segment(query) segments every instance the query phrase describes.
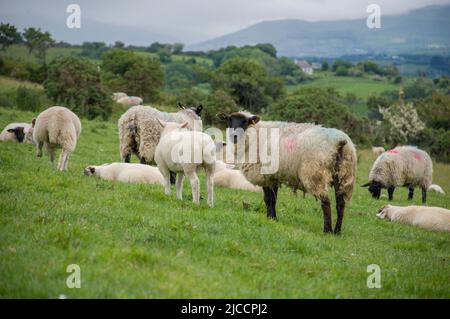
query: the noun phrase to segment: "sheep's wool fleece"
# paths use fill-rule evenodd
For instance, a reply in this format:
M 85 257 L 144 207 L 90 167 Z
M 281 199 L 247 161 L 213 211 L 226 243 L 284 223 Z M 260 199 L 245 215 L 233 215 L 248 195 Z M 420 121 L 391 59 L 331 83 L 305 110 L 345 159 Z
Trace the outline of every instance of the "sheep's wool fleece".
M 43 142 L 49 143 L 52 145 L 59 145 L 60 147 L 69 151 L 74 151 L 76 146 L 77 139 L 81 132 L 81 123 L 77 115 L 65 107 L 57 106 L 49 108 L 38 115 L 33 132 L 33 138 L 36 144 Z
M 260 174 L 261 164 L 258 158 L 257 164 L 243 163 L 241 169 L 246 178 L 253 184 L 261 186 L 271 186 L 283 183 L 294 189 L 299 189 L 320 199 L 328 198 L 329 187 L 333 182 L 333 177 L 337 177 L 339 185 L 334 185 L 338 193 L 343 195 L 346 200 L 351 199 L 355 180 L 356 162 L 356 150 L 351 140 L 346 134 L 339 130 L 331 128 L 324 128 L 320 126 L 308 123 L 296 123 L 261 121 L 254 126 L 257 130 L 264 128 L 279 128 L 279 170 L 273 174 Z M 337 151 L 340 143 L 344 143 L 342 150 L 342 159 L 337 163 Z M 258 141 L 258 145 L 269 144 L 268 148 L 270 153 L 270 134 L 262 141 Z M 248 153 L 248 143 L 246 143 L 246 153 Z M 246 130 L 246 138 L 248 138 L 248 130 Z
M 383 183 L 386 187 L 391 186 L 401 186 L 405 185 L 429 187 L 432 182 L 432 161 L 429 155 L 416 147 L 410 146 L 401 146 L 385 152 L 378 157 L 374 163 L 369 175 L 369 181 L 377 181 Z
M 4 128 L 0 134 L 0 141 L 13 140 L 17 141 L 15 134 L 13 133 L 8 132 L 9 129 L 13 129 L 19 127 L 24 127 L 24 133 L 26 134 L 29 130 L 31 128 L 31 124 L 29 123 L 10 123 Z

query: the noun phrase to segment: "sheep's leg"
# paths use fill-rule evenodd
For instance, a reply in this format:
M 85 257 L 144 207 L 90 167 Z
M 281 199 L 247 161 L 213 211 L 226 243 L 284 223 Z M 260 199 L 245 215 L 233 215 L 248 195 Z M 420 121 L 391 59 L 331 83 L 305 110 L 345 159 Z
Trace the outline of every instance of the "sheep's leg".
M 64 170 L 68 171 L 66 170 L 68 170 L 68 165 L 70 154 L 71 153 L 67 153 L 67 154 L 64 164 Z
M 426 203 L 427 192 L 427 188 L 422 186 L 421 188 L 422 190 L 422 203 Z
M 170 180 L 171 184 L 175 184 L 177 175 L 175 172 L 170 171 Z
M 61 171 L 64 171 L 65 169 L 65 163 L 68 155 L 66 150 L 62 150 L 60 155 L 58 164 L 57 169 Z
M 191 186 L 192 192 L 192 199 L 194 203 L 198 204 L 200 199 L 200 192 L 199 179 L 194 169 L 193 171 L 187 172 L 185 172 L 186 176 L 189 178 Z
M 126 154 L 122 159 L 122 161 L 126 163 L 130 163 L 131 158 L 131 154 Z
M 264 195 L 264 200 L 266 205 L 267 213 L 267 217 L 273 219 L 277 219 L 276 214 L 276 206 L 277 194 L 278 186 L 273 186 L 275 187 L 263 187 Z
M 205 169 L 206 175 L 206 180 L 207 194 L 208 198 L 207 199 L 207 203 L 209 207 L 213 207 L 214 197 L 214 189 L 213 174 L 213 170 L 209 169 Z
M 181 200 L 182 199 L 183 185 L 184 177 L 184 173 L 180 173 L 182 172 L 178 173 L 176 183 L 176 188 L 177 198 Z
M 396 187 L 392 186 L 388 188 L 388 196 L 389 200 L 393 200 L 393 195 L 395 188 Z
M 168 168 L 163 166 L 158 166 L 158 168 L 163 176 L 164 178 L 164 185 L 165 193 L 166 195 L 170 195 L 171 191 L 170 176 L 170 174 Z
M 414 192 L 414 188 L 413 186 L 409 186 L 408 188 L 409 192 L 408 193 L 408 200 L 412 200 L 413 198 Z
M 345 203 L 344 196 L 341 194 L 336 194 L 336 205 L 337 215 L 337 219 L 334 231 L 335 234 L 339 234 L 340 233 L 343 219 L 345 207 Z
M 36 151 L 36 156 L 38 157 L 42 157 L 42 154 L 43 142 L 39 142 L 38 144 L 37 142 Z
M 326 198 L 321 200 L 321 204 L 323 212 L 324 223 L 323 230 L 325 233 L 329 233 L 332 232 L 332 226 L 331 207 L 329 198 Z
M 55 150 L 49 143 L 45 143 L 46 150 L 49 156 L 52 166 L 52 167 L 54 166 L 55 154 Z M 58 167 L 59 169 L 59 164 Z

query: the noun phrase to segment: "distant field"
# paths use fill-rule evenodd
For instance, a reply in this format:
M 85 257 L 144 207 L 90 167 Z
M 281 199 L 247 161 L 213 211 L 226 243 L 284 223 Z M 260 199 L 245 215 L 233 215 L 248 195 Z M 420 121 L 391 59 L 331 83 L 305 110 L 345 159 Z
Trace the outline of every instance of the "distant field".
M 358 174 L 354 197 L 346 211 L 342 236 L 323 235 L 321 205 L 311 196 L 295 195 L 285 187 L 280 190 L 277 222 L 267 219 L 261 194 L 215 187 L 215 208 L 209 209 L 205 202 L 206 195 L 203 175 L 201 183 L 202 200 L 199 206 L 191 203 L 190 188 L 185 180 L 183 200 L 177 200 L 174 194 L 166 197 L 161 186 L 133 185 L 100 180 L 82 175 L 86 165 L 119 161 L 117 126 L 115 121 L 90 121 L 82 119 L 83 130 L 75 151 L 70 160 L 68 173 L 53 171 L 47 157 L 37 158 L 31 145 L 0 141 L 0 298 L 58 298 L 62 293 L 69 298 L 362 298 L 448 298 L 450 294 L 449 268 L 450 264 L 450 234 L 431 232 L 412 226 L 379 220 L 374 214 L 387 202 L 386 198 L 373 201 L 366 189 L 358 186 L 366 181 L 374 157 L 369 150 L 359 150 Z M 0 128 L 12 121 L 30 121 L 36 114 L 0 107 Z M 433 180 L 450 193 L 450 165 L 437 163 Z M 66 285 L 68 264 L 79 264 L 81 271 L 81 289 L 69 289 Z M 381 269 L 381 289 L 369 289 L 366 284 L 369 264 L 378 264 Z M 427 204 L 450 208 L 450 197 L 431 193 Z M 393 204 L 408 205 L 406 189 L 397 189 Z M 417 193 L 412 204 L 421 204 Z
M 16 80 L 15 79 L 3 76 L 0 76 L 0 92 L 3 92 L 11 90 L 9 89 L 14 89 L 20 86 L 37 89 L 43 89 L 42 85 L 26 81 L 22 81 Z

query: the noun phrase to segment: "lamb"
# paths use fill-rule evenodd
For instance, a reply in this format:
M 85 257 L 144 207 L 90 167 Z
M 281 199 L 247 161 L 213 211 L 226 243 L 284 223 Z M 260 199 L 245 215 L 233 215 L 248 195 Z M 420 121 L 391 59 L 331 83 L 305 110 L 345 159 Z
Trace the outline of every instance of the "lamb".
M 3 130 L 0 134 L 0 141 L 8 141 L 8 140 L 17 142 L 21 143 L 23 142 L 32 144 L 33 143 L 32 139 L 29 134 L 27 134 L 31 127 L 31 123 L 9 123 Z
M 199 180 L 196 172 L 201 168 L 205 169 L 206 177 L 206 184 L 208 197 L 207 200 L 208 207 L 213 207 L 213 176 L 215 168 L 216 157 L 215 150 L 215 145 L 211 137 L 203 132 L 193 131 L 189 131 L 185 129 L 188 125 L 188 121 L 181 124 L 173 122 L 167 122 L 157 119 L 163 128 L 160 140 L 155 151 L 155 161 L 164 178 L 165 194 L 169 195 L 171 191 L 170 184 L 170 171 L 177 173 L 176 185 L 177 197 L 182 200 L 182 190 L 184 175 L 188 177 L 190 181 L 192 192 L 192 201 L 198 205 L 200 197 Z
M 422 202 L 425 203 L 427 190 L 432 182 L 432 176 L 433 170 L 431 157 L 426 152 L 413 146 L 399 146 L 380 155 L 375 161 L 370 172 L 368 182 L 361 187 L 367 187 L 373 198 L 380 199 L 381 188 L 387 188 L 389 200 L 393 200 L 394 187 L 405 186 L 409 188 L 408 200 L 413 200 L 414 188 L 419 185 L 422 190 Z
M 113 181 L 118 181 L 128 183 L 157 184 L 163 184 L 163 177 L 158 168 L 149 165 L 125 163 L 113 163 L 109 164 L 104 164 L 97 166 L 90 165 L 84 169 L 84 174 L 88 176 L 96 176 L 102 179 Z
M 254 185 L 249 182 L 245 177 L 240 170 L 233 169 L 234 165 L 227 164 L 220 160 L 217 160 L 213 177 L 214 185 L 226 188 L 243 190 L 255 192 L 262 192 L 262 188 Z
M 385 152 L 385 149 L 382 147 L 372 147 L 372 151 L 374 155 L 375 154 L 377 156 L 378 156 Z
M 450 210 L 438 207 L 414 206 L 409 206 L 403 207 L 397 206 L 387 205 L 378 211 L 377 216 L 382 219 L 386 219 L 392 221 L 397 221 L 404 224 L 409 224 L 430 230 L 437 231 L 445 231 L 450 232 Z
M 58 146 L 62 149 L 57 167 L 58 170 L 63 171 L 67 170 L 70 154 L 75 150 L 78 137 L 80 136 L 81 130 L 81 122 L 77 115 L 65 107 L 57 106 L 53 106 L 40 113 L 37 118 L 32 120 L 32 127 L 30 130 L 37 149 L 37 156 L 42 157 L 42 148 L 44 145 L 50 157 L 51 164 L 54 164 L 55 150 Z
M 201 123 L 200 116 L 203 106 L 185 108 L 180 103 L 181 111 L 174 113 L 170 113 L 162 112 L 153 107 L 145 106 L 136 106 L 132 107 L 123 114 L 118 121 L 120 144 L 120 154 L 123 162 L 130 162 L 130 158 L 132 153 L 140 159 L 140 163 L 145 164 L 154 163 L 154 156 L 156 147 L 160 139 L 161 133 L 163 129 L 158 121 L 159 120 L 181 123 L 188 122 L 188 129 L 196 129 L 195 125 L 197 120 L 199 125 L 198 130 L 201 130 Z
M 113 93 L 112 99 L 117 102 L 120 99 L 125 97 L 129 97 L 128 96 L 126 93 L 120 92 L 117 92 Z
M 437 193 L 439 193 L 445 195 L 445 193 L 443 189 L 438 185 L 437 184 L 433 184 L 428 187 L 428 191 L 433 191 Z
M 331 209 L 328 192 L 330 185 L 334 186 L 336 198 L 337 219 L 334 231 L 335 234 L 340 234 L 345 206 L 345 202 L 351 199 L 354 185 L 357 159 L 355 148 L 350 138 L 340 130 L 322 127 L 315 124 L 260 121 L 259 117 L 248 112 L 241 111 L 229 114 L 218 114 L 219 118 L 227 122 L 228 130 L 228 139 L 238 146 L 243 144 L 243 151 L 237 161 L 242 163 L 241 170 L 248 181 L 256 185 L 262 186 L 268 217 L 276 220 L 276 210 L 277 192 L 280 185 L 285 184 L 294 190 L 299 189 L 311 194 L 321 201 L 324 219 L 323 231 L 327 233 L 332 232 Z M 278 167 L 272 172 L 263 172 L 263 153 L 275 155 L 274 161 L 278 161 Z M 243 156 L 249 159 L 252 155 L 252 149 L 258 153 L 256 161 L 243 161 Z

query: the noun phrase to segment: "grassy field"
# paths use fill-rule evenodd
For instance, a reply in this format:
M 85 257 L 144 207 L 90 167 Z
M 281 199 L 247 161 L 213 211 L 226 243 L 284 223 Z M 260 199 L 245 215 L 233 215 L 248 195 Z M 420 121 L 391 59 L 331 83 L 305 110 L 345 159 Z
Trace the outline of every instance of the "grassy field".
M 185 181 L 184 200 L 180 201 L 173 195 L 165 197 L 162 187 L 109 182 L 83 176 L 85 165 L 119 161 L 117 129 L 114 122 L 89 121 L 82 119 L 83 131 L 69 165 L 69 172 L 62 173 L 52 170 L 47 157 L 35 158 L 33 146 L 8 142 L 0 143 L 0 297 L 58 298 L 62 293 L 70 298 L 106 297 L 169 298 L 246 298 L 333 298 L 450 297 L 450 234 L 430 232 L 411 226 L 387 222 L 376 218 L 377 209 L 386 204 L 386 199 L 373 200 L 365 188 L 356 187 L 355 195 L 346 212 L 342 236 L 323 235 L 320 205 L 311 196 L 294 195 L 286 188 L 281 189 L 278 206 L 279 221 L 267 220 L 261 194 L 216 188 L 214 209 L 209 209 L 205 202 L 206 195 L 203 180 L 201 186 L 203 201 L 199 207 L 190 202 L 190 188 Z M 0 128 L 12 121 L 30 121 L 34 114 L 0 108 Z M 365 182 L 374 156 L 368 151 L 360 150 L 357 184 Z M 77 263 L 81 269 L 81 289 L 66 288 L 66 266 Z M 368 264 L 378 264 L 381 268 L 381 289 L 369 289 L 366 284 Z M 450 166 L 437 163 L 435 167 L 435 182 L 450 192 Z M 450 197 L 430 193 L 428 204 L 450 208 Z M 396 190 L 394 204 L 406 205 L 407 190 Z M 420 204 L 419 195 L 412 203 Z M 250 208 L 243 209 L 245 201 Z

